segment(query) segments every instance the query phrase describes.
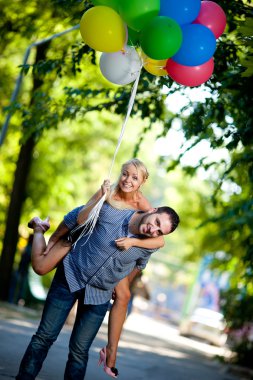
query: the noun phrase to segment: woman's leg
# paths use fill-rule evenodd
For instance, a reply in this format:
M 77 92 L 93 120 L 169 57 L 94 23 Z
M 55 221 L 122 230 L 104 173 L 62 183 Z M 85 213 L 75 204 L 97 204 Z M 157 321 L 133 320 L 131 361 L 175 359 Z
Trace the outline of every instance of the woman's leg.
M 43 275 L 53 270 L 56 266 L 69 251 L 72 244 L 65 240 L 61 239 L 45 254 L 46 248 L 46 242 L 44 236 L 45 231 L 50 227 L 48 221 L 40 221 L 39 218 L 34 218 L 29 224 L 29 228 L 33 228 L 34 232 L 34 236 L 32 246 L 31 262 L 34 270 L 38 275 Z
M 118 283 L 115 289 L 116 297 L 113 304 L 109 315 L 108 334 L 108 343 L 106 348 L 107 360 L 106 360 L 108 368 L 115 367 L 116 362 L 116 358 L 119 340 L 126 317 L 128 304 L 131 294 L 129 288 L 129 283 L 128 276 Z

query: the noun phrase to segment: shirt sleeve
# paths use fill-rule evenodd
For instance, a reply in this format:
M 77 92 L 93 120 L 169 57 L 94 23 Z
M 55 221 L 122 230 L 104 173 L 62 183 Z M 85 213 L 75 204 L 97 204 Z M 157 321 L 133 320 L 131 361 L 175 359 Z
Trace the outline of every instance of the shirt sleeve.
M 146 266 L 150 257 L 150 255 L 146 258 L 142 258 L 137 260 L 136 264 L 136 268 L 139 270 L 141 270 L 145 269 Z
M 145 257 L 144 257 L 137 259 L 136 264 L 136 266 L 135 267 L 140 270 L 146 269 L 145 268 L 150 258 L 152 253 L 156 252 L 159 249 L 146 249 L 144 250 L 145 254 Z
M 64 221 L 65 225 L 69 228 L 70 231 L 73 227 L 75 227 L 77 223 L 77 218 L 80 211 L 83 207 L 83 205 L 78 207 L 77 207 L 64 216 Z

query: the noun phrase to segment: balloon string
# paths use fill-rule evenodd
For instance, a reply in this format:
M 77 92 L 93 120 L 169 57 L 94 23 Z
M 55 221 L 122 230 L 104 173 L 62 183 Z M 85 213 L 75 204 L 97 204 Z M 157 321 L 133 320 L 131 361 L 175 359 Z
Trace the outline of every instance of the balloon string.
M 122 126 L 121 130 L 117 144 L 113 157 L 111 165 L 108 176 L 109 180 L 111 177 L 112 169 L 114 165 L 117 154 L 123 138 L 127 123 L 131 113 L 134 103 L 138 86 L 139 81 L 141 72 L 141 68 L 140 68 L 139 72 L 131 91 L 131 95 L 129 100 L 127 112 L 124 120 Z
M 86 235 L 86 238 L 82 245 L 86 244 L 95 226 L 101 209 L 106 198 L 106 194 L 104 194 L 98 202 L 94 201 L 96 203 L 90 212 L 87 219 L 84 223 L 78 225 L 72 230 L 70 234 L 73 235 L 77 230 L 82 229 L 82 230 L 79 236 L 72 246 L 75 247 L 79 239 Z M 111 174 L 119 148 L 121 144 L 123 138 L 127 123 L 131 113 L 134 103 L 136 95 L 142 67 L 142 65 L 139 71 L 138 75 L 132 88 L 126 115 L 123 122 L 118 140 L 117 145 L 115 149 L 113 157 L 108 176 L 109 180 L 111 178 Z M 89 208 L 91 205 L 89 202 Z

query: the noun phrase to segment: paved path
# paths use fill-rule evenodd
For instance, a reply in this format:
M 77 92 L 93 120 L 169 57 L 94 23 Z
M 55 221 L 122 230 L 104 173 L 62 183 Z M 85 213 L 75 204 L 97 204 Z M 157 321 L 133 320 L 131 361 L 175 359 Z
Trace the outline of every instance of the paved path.
M 118 380 L 145 380 L 149 379 L 156 380 L 243 380 L 243 377 L 233 375 L 229 373 L 226 366 L 214 360 L 214 356 L 224 354 L 223 350 L 198 341 L 180 337 L 176 329 L 168 325 L 137 314 L 131 314 L 126 322 L 119 349 L 117 365 L 120 373 Z M 25 315 L 13 307 L 12 313 L 4 311 L 0 304 L 0 380 L 14 379 L 22 356 L 38 324 L 38 319 L 30 319 L 37 316 L 31 312 Z M 37 380 L 62 380 L 67 354 L 68 341 L 72 326 L 65 326 L 58 339 L 51 349 Z M 98 352 L 105 344 L 107 335 L 107 325 L 105 321 L 90 350 L 90 358 L 85 380 L 105 380 L 110 378 L 97 366 Z

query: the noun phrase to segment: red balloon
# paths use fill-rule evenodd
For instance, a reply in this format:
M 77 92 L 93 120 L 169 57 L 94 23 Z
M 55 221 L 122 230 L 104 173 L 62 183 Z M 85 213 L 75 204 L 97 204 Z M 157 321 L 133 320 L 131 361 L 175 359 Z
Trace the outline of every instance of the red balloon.
M 166 66 L 166 70 L 171 78 L 178 83 L 183 85 L 192 87 L 201 85 L 207 81 L 211 76 L 213 72 L 214 68 L 214 61 L 212 57 L 210 60 L 201 65 L 195 66 L 188 66 L 182 65 L 177 63 L 171 59 L 168 59 Z
M 197 18 L 195 19 L 193 23 L 196 24 L 201 24 L 205 26 L 210 29 L 213 33 L 215 35 L 216 39 L 220 37 L 224 31 L 226 26 L 226 15 L 222 8 L 216 3 L 212 1 L 202 1 L 200 11 Z

